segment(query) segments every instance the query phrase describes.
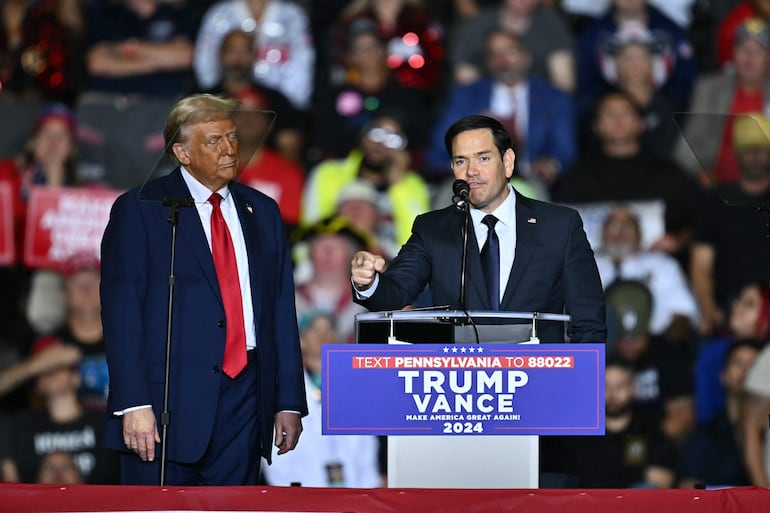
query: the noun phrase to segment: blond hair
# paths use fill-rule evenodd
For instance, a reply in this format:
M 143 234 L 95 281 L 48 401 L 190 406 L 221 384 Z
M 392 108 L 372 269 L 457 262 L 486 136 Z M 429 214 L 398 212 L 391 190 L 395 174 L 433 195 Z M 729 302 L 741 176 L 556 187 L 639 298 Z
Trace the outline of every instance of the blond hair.
M 168 115 L 164 129 L 164 136 L 166 151 L 169 157 L 179 164 L 178 160 L 173 152 L 174 143 L 183 142 L 186 138 L 186 128 L 199 123 L 233 118 L 234 113 L 238 106 L 238 102 L 232 99 L 210 94 L 197 94 L 183 98 L 175 104 Z

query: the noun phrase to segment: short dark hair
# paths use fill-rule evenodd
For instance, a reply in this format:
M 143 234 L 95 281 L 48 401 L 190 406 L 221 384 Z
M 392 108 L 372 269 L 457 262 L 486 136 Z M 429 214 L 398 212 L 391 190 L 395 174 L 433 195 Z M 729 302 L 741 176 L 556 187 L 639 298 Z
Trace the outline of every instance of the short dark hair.
M 636 116 L 640 119 L 644 119 L 644 113 L 640 106 L 636 102 L 628 93 L 621 89 L 614 87 L 604 92 L 596 101 L 593 107 L 592 117 L 594 121 L 598 120 L 600 112 L 605 103 L 613 99 L 620 99 L 625 101 L 629 105 Z
M 489 129 L 493 136 L 495 145 L 499 151 L 501 158 L 508 149 L 512 149 L 512 140 L 510 134 L 497 119 L 488 116 L 480 115 L 470 115 L 462 118 L 453 123 L 446 132 L 444 140 L 446 149 L 450 159 L 452 156 L 452 145 L 455 138 L 462 132 L 479 129 Z
M 519 50 L 523 52 L 530 53 L 529 49 L 521 38 L 514 32 L 501 26 L 495 26 L 486 32 L 484 39 L 485 43 L 488 47 L 490 40 L 494 37 L 499 35 L 505 37 L 514 42 Z
M 632 363 L 622 358 L 615 352 L 611 352 L 605 356 L 605 370 L 611 367 L 619 368 L 624 370 L 633 376 L 636 371 Z
M 730 360 L 735 352 L 743 348 L 748 348 L 755 349 L 758 354 L 766 344 L 756 339 L 750 338 L 740 338 L 742 339 L 737 339 L 730 343 L 724 357 L 722 368 L 727 368 Z

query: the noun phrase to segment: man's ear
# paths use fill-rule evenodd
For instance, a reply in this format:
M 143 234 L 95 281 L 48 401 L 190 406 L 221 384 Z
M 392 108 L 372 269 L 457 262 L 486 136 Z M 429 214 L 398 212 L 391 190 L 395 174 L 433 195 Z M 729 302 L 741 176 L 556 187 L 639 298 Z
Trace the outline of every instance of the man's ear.
M 172 150 L 178 161 L 183 165 L 189 165 L 190 161 L 190 158 L 186 150 L 185 146 L 181 143 L 173 143 Z
M 506 150 L 503 156 L 503 160 L 506 176 L 509 180 L 513 175 L 514 168 L 515 162 L 515 152 L 510 148 Z

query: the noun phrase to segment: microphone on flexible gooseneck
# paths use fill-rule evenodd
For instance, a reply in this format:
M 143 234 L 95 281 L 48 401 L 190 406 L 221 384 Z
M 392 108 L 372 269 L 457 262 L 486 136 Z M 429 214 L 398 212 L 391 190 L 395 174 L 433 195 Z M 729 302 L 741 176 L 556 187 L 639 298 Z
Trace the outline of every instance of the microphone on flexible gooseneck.
M 462 233 L 462 250 L 461 263 L 460 286 L 460 295 L 459 302 L 460 308 L 466 315 L 467 321 L 473 328 L 477 345 L 479 342 L 479 338 L 477 329 L 473 319 L 466 307 L 466 287 L 468 239 L 470 216 L 470 203 L 468 199 L 470 191 L 470 185 L 464 180 L 458 179 L 453 182 L 452 189 L 454 195 L 452 200 L 456 207 L 464 212 L 464 217 Z
M 453 196 L 452 200 L 456 207 L 461 210 L 465 209 L 467 213 L 468 198 L 470 191 L 470 187 L 466 180 L 458 179 L 454 181 L 452 186 Z
M 463 238 L 462 247 L 462 253 L 460 283 L 460 296 L 459 300 L 460 308 L 465 312 L 465 289 L 466 275 L 467 253 L 469 222 L 469 204 L 467 198 L 469 194 L 470 190 L 469 184 L 465 180 L 458 179 L 453 182 L 452 189 L 454 195 L 452 199 L 456 207 L 464 212 L 464 221 L 462 233 Z

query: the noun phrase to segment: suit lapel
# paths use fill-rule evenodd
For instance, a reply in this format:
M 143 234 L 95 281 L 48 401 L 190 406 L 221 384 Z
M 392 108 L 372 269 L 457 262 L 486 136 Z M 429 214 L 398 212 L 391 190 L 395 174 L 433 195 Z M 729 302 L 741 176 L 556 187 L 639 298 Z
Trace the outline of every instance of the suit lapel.
M 511 271 L 505 290 L 501 304 L 501 308 L 508 307 L 512 301 L 517 288 L 523 276 L 539 240 L 537 217 L 534 212 L 529 201 L 520 194 L 516 193 L 516 245 L 513 265 Z
M 178 231 L 178 241 L 182 244 L 179 248 L 178 255 L 182 256 L 186 253 L 192 255 L 202 270 L 219 301 L 222 302 L 221 293 L 215 271 L 212 254 L 205 235 L 196 207 L 182 209 L 179 216 Z M 177 168 L 168 178 L 166 187 L 169 197 L 192 197 L 181 175 L 181 171 Z M 165 206 L 163 210 L 164 217 L 168 213 Z
M 484 309 L 489 309 L 488 295 L 486 289 L 486 284 L 482 268 L 479 248 L 473 222 L 469 219 L 468 226 L 466 274 L 466 280 L 465 284 L 466 292 L 466 308 L 470 305 L 475 305 L 482 304 Z M 452 228 L 453 238 L 453 247 L 458 248 L 457 257 L 457 261 L 461 263 L 458 269 L 458 277 L 462 267 L 463 228 L 465 220 L 464 213 L 460 211 L 457 211 L 454 224 L 456 228 Z

